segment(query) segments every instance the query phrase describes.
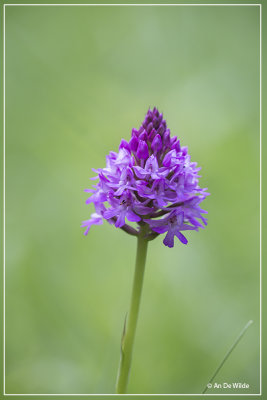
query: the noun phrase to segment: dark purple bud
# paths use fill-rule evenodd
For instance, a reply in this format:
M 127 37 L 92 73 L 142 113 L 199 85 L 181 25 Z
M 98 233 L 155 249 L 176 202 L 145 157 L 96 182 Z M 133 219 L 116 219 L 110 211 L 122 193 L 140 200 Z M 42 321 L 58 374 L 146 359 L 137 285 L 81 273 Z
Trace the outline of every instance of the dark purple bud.
M 130 152 L 130 148 L 129 144 L 126 140 L 122 139 L 120 144 L 119 149 L 125 148 L 126 149 Z
M 146 127 L 152 120 L 152 115 L 148 113 L 145 118 L 144 123 L 143 121 L 143 126 Z
M 146 131 L 145 131 L 141 133 L 139 137 L 140 138 L 138 139 L 146 142 L 148 137 Z
M 132 130 L 132 136 L 138 136 L 138 130 L 134 128 Z
M 164 132 L 166 128 L 162 123 L 161 123 L 158 129 L 158 134 L 162 136 L 163 136 Z
M 155 129 L 153 128 L 149 134 L 148 136 L 148 140 L 151 142 L 152 142 L 157 133 Z
M 155 106 L 153 109 L 153 113 L 157 118 L 159 116 L 159 112 Z
M 150 122 L 147 127 L 146 129 L 147 133 L 150 133 L 153 128 L 153 126 L 152 122 Z
M 173 136 L 175 137 L 171 137 L 170 142 L 171 147 L 177 140 L 177 136 Z
M 140 159 L 147 159 L 149 156 L 148 146 L 147 146 L 146 142 L 141 140 L 138 145 L 137 152 L 137 157 Z
M 176 139 L 175 141 L 171 140 L 171 149 L 173 149 L 177 151 L 179 153 L 181 151 L 180 144 L 180 140 L 176 140 L 178 139 L 175 137 Z M 173 137 L 172 139 L 174 139 Z
M 177 136 L 173 136 L 172 138 L 171 136 L 171 141 L 170 145 L 172 146 L 174 142 L 175 143 L 177 140 Z
M 161 150 L 162 146 L 162 142 L 161 138 L 159 134 L 157 134 L 154 138 L 152 142 L 151 147 L 154 152 L 157 152 Z
M 159 129 L 158 128 L 160 124 L 160 119 L 156 117 L 157 118 L 154 118 L 153 122 L 153 126 L 155 129 Z
M 138 145 L 138 141 L 137 137 L 133 136 L 132 137 L 130 140 L 129 144 L 131 151 L 136 152 Z
M 171 130 L 167 129 L 166 130 L 164 133 L 163 138 L 163 142 L 166 147 L 169 147 L 170 145 L 170 131 Z

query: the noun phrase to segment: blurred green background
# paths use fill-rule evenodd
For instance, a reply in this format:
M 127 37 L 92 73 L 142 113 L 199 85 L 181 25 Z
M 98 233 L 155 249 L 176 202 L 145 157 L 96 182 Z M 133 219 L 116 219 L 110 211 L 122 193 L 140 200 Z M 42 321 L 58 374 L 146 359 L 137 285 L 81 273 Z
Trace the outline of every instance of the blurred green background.
M 82 220 L 89 218 L 92 208 L 85 205 L 86 195 L 82 190 L 91 186 L 92 168 L 104 167 L 106 153 L 117 149 L 121 138 L 129 139 L 132 127 L 139 127 L 149 106 L 157 106 L 164 115 L 173 135 L 178 135 L 202 168 L 201 186 L 208 187 L 211 194 L 203 206 L 209 211 L 209 225 L 204 231 L 188 233 L 189 243 L 186 247 L 177 241 L 173 249 L 165 248 L 160 237 L 150 244 L 129 389 L 129 393 L 201 393 L 225 353 L 248 320 L 255 321 L 217 377 L 216 382 L 247 382 L 251 387 L 246 390 L 211 390 L 207 393 L 259 393 L 259 7 L 175 7 L 6 7 L 6 393 L 114 393 L 123 324 L 129 303 L 135 256 L 135 239 L 107 224 L 93 227 L 87 238 L 79 226 Z

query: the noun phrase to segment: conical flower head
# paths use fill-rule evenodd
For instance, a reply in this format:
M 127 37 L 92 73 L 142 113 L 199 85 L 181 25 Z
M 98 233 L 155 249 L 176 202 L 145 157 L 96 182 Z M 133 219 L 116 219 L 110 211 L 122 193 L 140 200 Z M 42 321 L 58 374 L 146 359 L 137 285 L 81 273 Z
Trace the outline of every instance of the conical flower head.
M 92 224 L 101 224 L 104 219 L 129 233 L 138 235 L 138 231 L 126 224 L 126 220 L 140 224 L 147 224 L 149 229 L 147 239 L 154 239 L 158 234 L 167 233 L 163 242 L 167 247 L 173 247 L 175 235 L 182 243 L 186 244 L 187 240 L 181 231 L 190 230 L 197 230 L 207 224 L 207 220 L 202 214 L 208 213 L 198 206 L 208 194 L 205 189 L 201 189 L 199 185 L 199 169 L 196 163 L 192 163 L 186 147 L 181 147 L 177 137 L 172 137 L 162 114 L 155 107 L 153 111 L 149 109 L 142 124 L 139 129 L 133 129 L 129 142 L 123 139 L 120 144 L 118 152 L 110 152 L 106 159 L 106 167 L 96 170 L 98 183 L 92 188 L 85 191 L 93 193 L 86 203 L 94 203 L 95 210 L 90 219 L 83 222 L 82 226 L 86 228 L 85 234 L 87 234 Z

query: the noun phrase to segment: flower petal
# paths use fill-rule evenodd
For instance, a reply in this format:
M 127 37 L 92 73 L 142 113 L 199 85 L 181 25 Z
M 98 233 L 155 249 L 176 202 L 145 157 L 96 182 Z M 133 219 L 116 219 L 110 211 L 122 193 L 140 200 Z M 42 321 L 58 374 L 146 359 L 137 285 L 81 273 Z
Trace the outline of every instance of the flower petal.
M 170 247 L 168 248 L 172 248 L 174 245 L 174 233 L 170 230 L 169 230 L 163 241 L 164 245 Z
M 184 235 L 180 232 L 177 232 L 176 235 L 179 240 L 184 244 L 187 244 L 188 242 L 188 241 Z

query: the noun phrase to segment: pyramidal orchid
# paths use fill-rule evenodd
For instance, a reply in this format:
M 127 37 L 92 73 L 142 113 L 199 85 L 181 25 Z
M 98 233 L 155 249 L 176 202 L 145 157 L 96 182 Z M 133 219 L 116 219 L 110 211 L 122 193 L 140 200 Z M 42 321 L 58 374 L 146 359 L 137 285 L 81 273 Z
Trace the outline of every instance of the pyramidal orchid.
M 130 309 L 123 333 L 121 345 L 121 356 L 116 389 L 117 393 L 126 393 L 128 378 L 130 369 L 133 345 L 141 295 L 148 242 L 163 234 L 163 245 L 173 248 L 177 238 L 183 245 L 188 243 L 185 232 L 191 230 L 197 231 L 207 225 L 207 219 L 202 215 L 208 213 L 201 208 L 200 204 L 208 195 L 207 191 L 199 186 L 199 173 L 200 169 L 195 162 L 191 162 L 187 147 L 182 147 L 176 136 L 172 137 L 162 114 L 155 108 L 148 111 L 139 129 L 132 129 L 131 137 L 129 141 L 122 139 L 117 152 L 111 151 L 106 158 L 106 166 L 93 171 L 98 175 L 93 179 L 97 181 L 92 189 L 85 190 L 91 194 L 86 203 L 93 203 L 95 211 L 88 220 L 83 221 L 82 227 L 86 228 L 84 234 L 87 235 L 93 224 L 100 225 L 105 220 L 129 234 L 137 237 L 138 241 L 135 272 Z

